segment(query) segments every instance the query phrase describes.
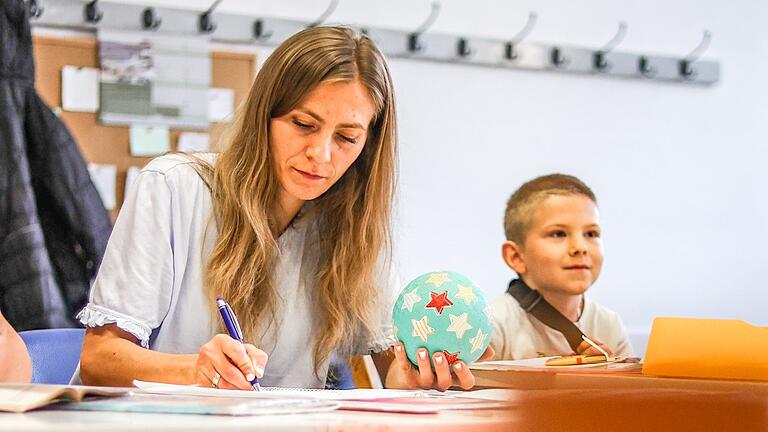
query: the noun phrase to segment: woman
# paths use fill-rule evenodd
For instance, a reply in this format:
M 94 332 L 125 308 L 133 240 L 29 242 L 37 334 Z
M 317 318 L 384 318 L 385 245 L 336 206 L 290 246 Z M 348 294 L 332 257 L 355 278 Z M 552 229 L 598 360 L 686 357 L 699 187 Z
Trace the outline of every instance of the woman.
M 285 41 L 266 61 L 240 111 L 229 143 L 218 157 L 165 156 L 152 161 L 140 174 L 121 211 L 88 304 L 78 317 L 88 328 L 82 353 L 80 375 L 86 385 L 130 385 L 133 379 L 243 389 L 251 388 L 249 382 L 255 375 L 267 386 L 323 388 L 331 354 L 381 353 L 394 344 L 389 314 L 398 287 L 389 270 L 390 240 L 390 211 L 395 181 L 396 151 L 396 124 L 392 83 L 383 56 L 366 36 L 357 36 L 349 29 L 327 27 L 306 29 Z M 428 367 L 420 373 L 400 354 L 386 381 L 392 387 L 440 386 L 451 381 L 450 371 L 444 368 L 435 376 Z M 224 333 L 214 303 L 218 295 L 227 300 L 237 315 L 249 344 L 239 344 Z M 457 374 L 462 385 L 473 385 L 471 373 Z

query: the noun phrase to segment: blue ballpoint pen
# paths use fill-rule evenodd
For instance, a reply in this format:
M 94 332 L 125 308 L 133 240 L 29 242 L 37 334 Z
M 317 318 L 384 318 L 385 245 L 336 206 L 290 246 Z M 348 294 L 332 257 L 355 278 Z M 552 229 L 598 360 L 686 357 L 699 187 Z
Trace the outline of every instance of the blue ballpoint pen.
M 243 335 L 237 319 L 232 309 L 220 296 L 216 300 L 218 309 L 222 317 L 222 319 L 229 334 L 229 336 L 243 344 Z M 258 391 L 261 391 L 257 376 L 251 382 L 254 389 Z

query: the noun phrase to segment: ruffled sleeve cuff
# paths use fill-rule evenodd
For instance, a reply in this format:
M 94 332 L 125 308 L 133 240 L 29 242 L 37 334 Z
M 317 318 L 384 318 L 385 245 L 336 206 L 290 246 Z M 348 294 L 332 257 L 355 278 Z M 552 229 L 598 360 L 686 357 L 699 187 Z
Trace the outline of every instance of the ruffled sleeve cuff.
M 115 324 L 121 329 L 133 335 L 139 340 L 142 347 L 149 348 L 149 338 L 152 330 L 146 325 L 131 317 L 104 307 L 89 303 L 80 311 L 76 317 L 82 324 L 88 327 L 100 327 L 109 324 Z
M 369 346 L 368 350 L 365 354 L 372 354 L 381 352 L 387 350 L 396 344 L 396 339 L 392 334 L 387 337 L 373 342 Z
M 352 352 L 351 355 L 365 355 L 377 353 L 387 350 L 396 344 L 397 341 L 392 326 L 390 325 L 382 329 L 375 335 L 363 343 L 358 342 Z

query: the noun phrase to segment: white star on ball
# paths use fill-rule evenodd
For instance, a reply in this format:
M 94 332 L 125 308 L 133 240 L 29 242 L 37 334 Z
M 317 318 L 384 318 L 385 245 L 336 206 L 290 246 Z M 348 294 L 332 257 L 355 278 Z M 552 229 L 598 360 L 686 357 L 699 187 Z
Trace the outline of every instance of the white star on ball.
M 427 283 L 431 284 L 438 288 L 444 283 L 447 282 L 451 281 L 448 277 L 446 273 L 434 273 L 432 274 L 431 274 L 426 282 Z
M 421 338 L 422 342 L 426 342 L 429 335 L 434 335 L 434 329 L 428 325 L 428 317 L 424 316 L 421 320 L 412 320 L 413 330 L 412 335 Z
M 468 323 L 468 314 L 465 312 L 458 316 L 451 314 L 449 316 L 451 323 L 446 330 L 449 332 L 454 332 L 458 339 L 462 339 L 464 334 L 468 330 L 473 327 Z
M 412 312 L 413 307 L 415 303 L 421 301 L 421 297 L 416 294 L 418 288 L 414 288 L 411 292 L 404 294 L 403 299 L 403 303 L 401 309 L 406 309 L 410 312 Z
M 463 300 L 464 300 L 467 305 L 470 305 L 475 298 L 475 295 L 471 287 L 466 287 L 460 284 L 456 284 L 459 289 L 458 293 L 454 296 Z
M 473 353 L 479 349 L 481 349 L 484 344 L 485 340 L 488 335 L 483 333 L 481 329 L 478 329 L 476 336 L 471 339 L 470 340 L 471 345 L 472 349 L 471 348 L 471 353 Z

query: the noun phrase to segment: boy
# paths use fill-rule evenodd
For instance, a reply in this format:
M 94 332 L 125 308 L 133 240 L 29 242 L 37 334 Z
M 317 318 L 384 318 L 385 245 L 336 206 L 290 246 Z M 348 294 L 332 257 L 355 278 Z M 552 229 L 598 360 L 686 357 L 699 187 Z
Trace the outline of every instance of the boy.
M 632 356 L 633 350 L 619 317 L 616 313 L 585 299 L 583 295 L 599 276 L 603 259 L 596 199 L 592 191 L 576 177 L 560 174 L 552 174 L 534 179 L 522 185 L 509 199 L 505 213 L 504 226 L 507 240 L 502 244 L 502 257 L 507 264 L 520 277 L 510 282 L 508 292 L 492 304 L 495 327 L 491 344 L 496 352 L 495 359 L 518 359 L 571 354 L 601 355 L 600 351 L 585 340 L 585 336 L 606 351 L 609 355 Z

